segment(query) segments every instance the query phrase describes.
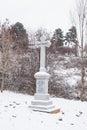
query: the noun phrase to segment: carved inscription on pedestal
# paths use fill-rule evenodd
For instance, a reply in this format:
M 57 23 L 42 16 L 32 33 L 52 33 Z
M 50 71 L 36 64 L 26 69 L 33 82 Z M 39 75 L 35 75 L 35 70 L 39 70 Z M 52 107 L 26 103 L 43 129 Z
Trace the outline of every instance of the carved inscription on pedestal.
M 44 85 L 44 80 L 37 80 L 37 93 L 39 93 L 43 94 L 44 92 L 44 88 L 45 90 Z

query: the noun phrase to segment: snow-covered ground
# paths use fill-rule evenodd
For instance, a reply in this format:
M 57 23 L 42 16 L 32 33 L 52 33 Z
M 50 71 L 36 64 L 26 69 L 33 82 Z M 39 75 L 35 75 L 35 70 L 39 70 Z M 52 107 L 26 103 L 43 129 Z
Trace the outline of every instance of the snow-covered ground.
M 63 99 L 59 98 L 52 98 L 53 101 L 56 106 L 57 107 L 61 109 L 60 113 L 54 114 L 45 113 L 41 112 L 36 112 L 29 108 L 29 106 L 33 97 L 28 95 L 20 94 L 13 93 L 8 91 L 4 91 L 3 93 L 0 93 L 0 130 L 87 130 L 87 102 L 76 101 Z

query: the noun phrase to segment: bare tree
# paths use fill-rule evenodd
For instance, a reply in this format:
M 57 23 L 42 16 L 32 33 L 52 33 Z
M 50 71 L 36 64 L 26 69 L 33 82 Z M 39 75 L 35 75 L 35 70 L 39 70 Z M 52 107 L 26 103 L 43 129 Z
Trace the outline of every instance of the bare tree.
M 3 25 L 2 23 L 0 27 L 1 39 L 1 44 L 2 58 L 2 77 L 1 88 L 1 92 L 3 92 L 4 85 L 5 81 L 6 67 L 9 61 L 9 55 L 10 47 L 11 43 L 10 45 L 11 41 L 11 39 L 10 28 L 8 20 L 7 19 L 5 23 L 4 21 Z
M 84 89 L 85 76 L 85 72 L 84 59 L 84 54 L 83 56 L 84 52 L 85 40 L 87 32 L 86 33 L 87 29 L 86 31 L 87 21 L 87 0 L 79 0 L 75 1 L 76 3 L 76 11 L 75 9 L 76 13 L 75 14 L 77 15 L 74 15 L 76 18 L 75 22 L 74 22 L 78 32 L 77 34 L 78 36 L 78 42 L 79 40 L 78 46 L 80 46 L 81 52 L 81 89 L 80 100 L 83 101 Z

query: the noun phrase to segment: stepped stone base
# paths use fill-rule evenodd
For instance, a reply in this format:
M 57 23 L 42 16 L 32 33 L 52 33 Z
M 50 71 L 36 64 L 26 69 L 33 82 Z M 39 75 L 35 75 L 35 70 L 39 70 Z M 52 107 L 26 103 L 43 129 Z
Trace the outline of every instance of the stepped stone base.
M 28 107 L 32 108 L 32 110 L 36 111 L 49 112 L 53 112 L 51 111 L 55 110 L 55 106 L 53 104 L 52 100 L 49 99 L 49 100 L 44 101 L 46 100 L 32 100 L 31 102 L 31 106 Z

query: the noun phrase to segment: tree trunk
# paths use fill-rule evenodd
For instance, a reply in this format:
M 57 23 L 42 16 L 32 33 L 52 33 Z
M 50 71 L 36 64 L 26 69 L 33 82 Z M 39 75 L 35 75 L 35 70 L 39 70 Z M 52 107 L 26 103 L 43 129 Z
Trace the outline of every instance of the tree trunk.
M 4 74 L 3 72 L 2 75 L 2 79 L 1 88 L 1 92 L 3 92 L 4 84 L 5 79 Z
M 82 66 L 81 70 L 82 68 L 81 72 L 82 70 L 81 74 L 82 72 L 81 81 L 81 89 L 80 100 L 83 101 L 84 89 L 84 82 L 85 82 L 84 78 L 85 74 L 84 64 L 83 62 L 81 66 Z
M 3 48 L 2 46 L 3 50 L 2 55 L 2 79 L 1 88 L 1 92 L 3 92 L 4 85 L 5 77 L 5 57 L 4 46 L 2 44 Z

